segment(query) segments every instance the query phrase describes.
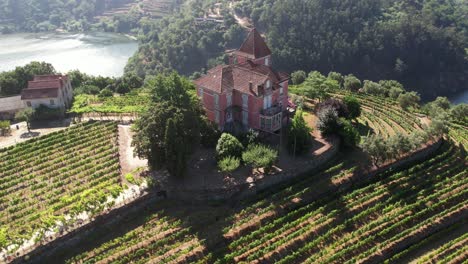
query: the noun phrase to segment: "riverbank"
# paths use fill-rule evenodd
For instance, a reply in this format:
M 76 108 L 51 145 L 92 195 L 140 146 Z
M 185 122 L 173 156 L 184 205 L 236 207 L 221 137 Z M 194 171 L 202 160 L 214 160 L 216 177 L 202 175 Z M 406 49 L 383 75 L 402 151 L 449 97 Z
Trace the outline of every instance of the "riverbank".
M 44 61 L 51 64 L 60 72 L 66 72 L 77 69 L 90 75 L 99 75 L 107 77 L 118 77 L 123 75 L 125 67 L 130 57 L 134 55 L 138 48 L 138 43 L 135 39 L 129 35 L 101 32 L 90 32 L 84 33 L 78 32 L 72 33 L 68 33 L 46 32 L 48 33 L 19 33 L 4 35 L 0 35 L 0 72 L 12 70 L 18 66 L 22 66 L 33 61 Z

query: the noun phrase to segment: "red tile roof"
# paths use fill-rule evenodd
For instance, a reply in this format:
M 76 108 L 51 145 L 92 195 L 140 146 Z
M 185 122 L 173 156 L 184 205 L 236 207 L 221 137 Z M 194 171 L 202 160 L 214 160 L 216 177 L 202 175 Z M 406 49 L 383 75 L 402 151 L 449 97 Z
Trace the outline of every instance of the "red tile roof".
M 281 82 L 286 81 L 289 77 L 287 74 L 274 72 L 269 66 L 255 64 L 248 60 L 246 63 L 231 65 L 221 65 L 209 70 L 207 74 L 196 80 L 193 82 L 198 86 L 213 91 L 217 93 L 221 93 L 225 91 L 234 90 L 249 94 L 258 95 L 258 86 L 263 87 L 268 78 L 271 80 L 273 86 L 278 86 Z M 252 83 L 253 90 L 250 90 L 250 83 Z
M 249 34 L 247 38 L 242 45 L 239 50 L 235 52 L 237 54 L 246 57 L 255 59 L 264 57 L 270 55 L 271 55 L 271 51 L 265 42 L 263 38 L 255 28 L 249 33 Z
M 59 89 L 57 88 L 39 88 L 35 89 L 25 89 L 22 91 L 21 98 L 23 100 L 33 99 L 50 98 L 54 98 L 58 97 L 58 93 Z
M 22 100 L 26 99 L 30 99 L 51 98 L 58 97 L 59 93 L 59 89 L 62 89 L 65 83 L 69 78 L 65 75 L 37 75 L 39 76 L 34 76 L 34 80 L 28 82 L 28 87 L 22 90 L 21 98 Z
M 52 80 L 58 80 L 62 79 L 64 80 L 68 80 L 68 76 L 66 75 L 38 75 L 34 76 L 34 81 Z
M 43 81 L 29 81 L 28 84 L 28 88 L 26 89 L 34 89 L 51 88 L 61 88 L 62 86 L 62 82 L 59 80 L 45 80 Z

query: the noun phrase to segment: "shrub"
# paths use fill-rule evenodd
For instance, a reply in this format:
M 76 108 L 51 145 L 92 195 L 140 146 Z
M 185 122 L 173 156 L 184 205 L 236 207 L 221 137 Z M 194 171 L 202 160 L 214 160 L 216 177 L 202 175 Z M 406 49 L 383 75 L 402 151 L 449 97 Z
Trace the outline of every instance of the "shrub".
M 223 172 L 229 173 L 235 171 L 240 165 L 240 159 L 236 157 L 228 156 L 219 161 L 218 164 L 219 169 Z
M 49 120 L 61 118 L 63 117 L 63 109 L 59 108 L 51 108 L 45 105 L 42 105 L 42 104 L 37 108 L 36 107 L 35 112 L 33 116 L 33 120 Z
M 352 96 L 347 96 L 343 98 L 343 102 L 345 105 L 348 111 L 348 115 L 347 118 L 350 119 L 354 119 L 358 118 L 361 114 L 361 105 L 357 99 L 358 98 L 356 98 Z
M 239 140 L 235 137 L 230 134 L 226 133 L 223 133 L 219 139 L 216 148 L 216 155 L 218 160 L 231 156 L 232 157 L 241 157 L 243 149 L 243 147 Z
M 338 119 L 338 114 L 336 110 L 334 108 L 330 107 L 325 107 L 327 108 L 321 108 L 318 113 L 318 116 L 317 127 L 324 136 L 332 134 L 338 131 L 339 126 Z
M 242 158 L 245 163 L 250 165 L 256 168 L 264 168 L 266 172 L 272 167 L 278 156 L 278 152 L 264 145 L 257 144 L 255 145 L 250 145 L 247 149 L 242 155 Z
M 0 121 L 0 136 L 5 136 L 9 134 L 10 132 L 10 121 L 8 120 L 4 121 Z
M 244 146 L 248 146 L 252 144 L 256 144 L 260 142 L 259 133 L 258 131 L 251 129 L 250 128 L 247 132 L 241 135 L 241 142 Z
M 99 94 L 99 97 L 103 98 L 104 97 L 111 97 L 113 96 L 113 92 L 109 89 L 111 88 L 107 88 L 106 86 L 106 88 L 102 90 Z
M 310 144 L 310 133 L 312 130 L 306 123 L 303 117 L 303 113 L 301 109 L 298 109 L 295 115 L 292 120 L 291 125 L 288 131 L 288 149 L 290 153 L 297 154 L 301 154 L 305 152 L 308 148 Z

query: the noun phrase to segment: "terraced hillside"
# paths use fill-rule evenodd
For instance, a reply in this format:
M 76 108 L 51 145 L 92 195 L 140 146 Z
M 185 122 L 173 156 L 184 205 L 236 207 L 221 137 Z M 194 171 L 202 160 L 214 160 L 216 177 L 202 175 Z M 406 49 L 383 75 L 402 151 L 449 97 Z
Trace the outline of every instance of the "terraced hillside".
M 109 196 L 117 197 L 122 190 L 118 152 L 117 137 L 117 125 L 112 121 L 102 123 L 87 123 L 18 144 L 12 147 L 0 150 L 0 205 L 1 247 L 4 248 L 12 244 L 19 245 L 33 237 L 36 244 L 42 239 L 49 228 L 54 228 L 58 221 L 65 221 L 65 216 L 72 217 L 86 211 L 92 213 L 99 213 L 103 208 Z M 17 247 L 9 247 L 11 251 Z
M 122 225 L 111 230 L 120 230 L 110 234 L 108 227 L 93 236 L 93 240 L 83 241 L 83 251 L 76 248 L 60 252 L 71 263 L 160 263 L 164 262 L 179 263 L 226 263 L 243 262 L 266 263 L 372 263 L 384 261 L 411 245 L 452 224 L 462 221 L 468 216 L 468 198 L 467 159 L 465 153 L 451 143 L 444 143 L 442 147 L 427 160 L 397 172 L 384 172 L 372 178 L 370 182 L 352 185 L 333 182 L 333 180 L 349 178 L 358 173 L 352 162 L 340 158 L 327 169 L 318 174 L 312 175 L 286 187 L 262 194 L 235 207 L 217 206 L 208 208 L 169 203 L 155 206 L 156 213 L 140 214 L 124 221 L 138 224 L 130 230 L 122 230 Z M 326 196 L 318 194 L 339 184 L 341 185 L 340 191 Z
M 369 126 L 375 134 L 379 134 L 387 138 L 396 134 L 397 133 L 405 134 L 406 135 L 414 131 L 422 128 L 422 124 L 421 120 L 412 114 L 401 109 L 396 102 L 388 99 L 371 96 L 363 94 L 359 95 L 360 94 L 353 93 L 352 95 L 358 99 L 363 109 L 362 114 L 357 120 L 364 126 Z M 349 93 L 343 91 L 336 95 L 339 97 L 343 97 Z
M 101 15 L 96 17 L 97 20 L 101 19 L 110 18 L 117 15 L 126 15 L 133 11 L 139 14 L 144 17 L 148 17 L 154 19 L 163 17 L 169 14 L 173 7 L 177 5 L 181 1 L 173 0 L 130 0 L 126 2 L 128 2 L 116 7 L 106 11 Z
M 423 162 L 415 162 L 398 171 L 384 171 L 369 179 L 363 176 L 368 172 L 363 169 L 358 149 L 342 153 L 320 173 L 312 174 L 268 191 L 234 205 L 191 205 L 183 202 L 163 201 L 149 206 L 142 212 L 131 214 L 119 222 L 99 228 L 91 235 L 72 248 L 63 249 L 41 261 L 58 260 L 73 263 L 239 263 L 373 263 L 386 261 L 399 264 L 399 255 L 410 255 L 419 248 L 410 246 L 423 242 L 441 231 L 454 225 L 462 225 L 468 217 L 468 173 L 466 152 L 458 145 L 446 140 L 439 149 Z M 423 127 L 420 119 L 400 109 L 394 102 L 363 95 L 358 97 L 364 107 L 364 114 L 361 119 L 362 124 L 371 127 L 373 132 L 390 136 L 395 133 L 408 134 Z M 438 259 L 454 263 L 461 263 L 468 260 L 466 254 L 459 253 L 466 248 L 466 239 L 462 237 L 449 240 L 434 251 Z M 464 139 L 465 133 L 461 124 L 455 124 L 450 131 L 451 138 Z

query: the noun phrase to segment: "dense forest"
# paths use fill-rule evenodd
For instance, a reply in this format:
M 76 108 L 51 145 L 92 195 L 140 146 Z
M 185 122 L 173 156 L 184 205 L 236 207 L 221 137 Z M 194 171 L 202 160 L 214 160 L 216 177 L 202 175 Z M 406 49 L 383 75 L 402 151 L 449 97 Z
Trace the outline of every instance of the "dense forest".
M 468 36 L 468 4 L 466 0 L 316 0 L 309 1 L 294 0 L 244 0 L 235 7 L 238 15 L 250 17 L 256 26 L 265 31 L 274 56 L 276 66 L 289 71 L 300 69 L 308 71 L 317 70 L 322 72 L 335 71 L 354 74 L 361 78 L 373 80 L 386 79 L 397 79 L 411 89 L 419 92 L 426 98 L 468 89 L 468 63 L 467 56 Z
M 219 17 L 216 21 L 207 19 L 203 21 L 214 8 L 215 1 L 200 0 L 188 1 L 173 15 L 160 20 L 152 24 L 148 24 L 141 28 L 139 36 L 140 42 L 139 51 L 130 60 L 125 72 L 134 72 L 143 77 L 146 74 L 155 74 L 161 72 L 167 72 L 175 70 L 185 75 L 199 75 L 203 71 L 225 61 L 224 50 L 231 48 L 237 48 L 242 42 L 246 35 L 246 31 L 238 24 L 229 10 L 222 5 L 218 6 L 220 11 Z
M 213 65 L 213 60 L 220 62 L 224 50 L 235 46 L 243 36 L 240 27 L 235 23 L 232 14 L 250 18 L 255 26 L 264 32 L 272 49 L 276 67 L 290 72 L 297 70 L 328 72 L 335 71 L 354 74 L 360 78 L 369 80 L 390 79 L 398 80 L 411 90 L 419 92 L 424 99 L 431 99 L 438 95 L 447 95 L 468 89 L 468 48 L 468 3 L 464 0 L 335 0 L 330 1 L 314 0 L 310 1 L 294 0 L 245 0 L 234 3 L 234 13 L 229 7 L 229 2 L 225 1 L 220 5 L 224 19 L 224 24 L 194 22 L 196 17 L 206 17 L 207 13 L 216 6 L 215 1 L 189 1 L 184 10 L 148 29 L 144 34 L 139 52 L 130 62 L 126 70 L 137 72 L 140 76 L 145 72 L 156 73 L 163 69 L 174 69 L 186 74 L 205 69 Z

